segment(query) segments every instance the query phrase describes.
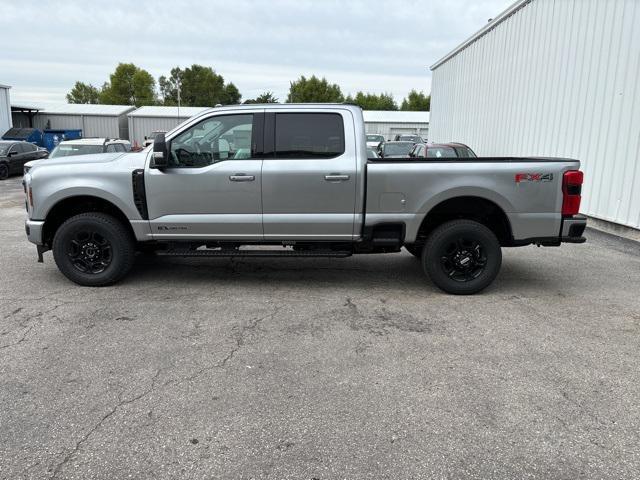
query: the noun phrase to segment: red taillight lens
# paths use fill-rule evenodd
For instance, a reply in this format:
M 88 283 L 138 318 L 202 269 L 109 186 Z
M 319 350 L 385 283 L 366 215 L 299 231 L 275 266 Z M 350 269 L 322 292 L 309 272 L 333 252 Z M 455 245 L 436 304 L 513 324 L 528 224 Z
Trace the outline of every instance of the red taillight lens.
M 563 194 L 562 216 L 570 216 L 578 214 L 581 200 L 581 189 L 583 182 L 583 171 L 575 170 L 564 172 L 562 188 Z

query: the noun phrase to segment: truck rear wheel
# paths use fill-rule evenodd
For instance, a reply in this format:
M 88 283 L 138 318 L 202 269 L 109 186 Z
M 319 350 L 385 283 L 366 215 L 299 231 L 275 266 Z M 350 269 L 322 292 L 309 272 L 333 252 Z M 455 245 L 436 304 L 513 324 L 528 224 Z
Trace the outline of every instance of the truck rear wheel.
M 422 254 L 422 262 L 424 271 L 439 288 L 448 293 L 462 295 L 473 294 L 482 290 L 492 283 L 500 270 L 502 259 L 500 244 L 494 233 L 485 226 L 477 222 L 469 220 L 454 220 L 441 225 L 434 230 L 429 237 Z
M 135 254 L 135 244 L 129 230 L 118 219 L 103 213 L 92 212 L 77 215 L 66 220 L 58 229 L 55 234 L 52 247 L 54 259 L 60 271 L 73 282 L 83 286 L 105 286 L 117 282 L 129 272 L 134 262 Z

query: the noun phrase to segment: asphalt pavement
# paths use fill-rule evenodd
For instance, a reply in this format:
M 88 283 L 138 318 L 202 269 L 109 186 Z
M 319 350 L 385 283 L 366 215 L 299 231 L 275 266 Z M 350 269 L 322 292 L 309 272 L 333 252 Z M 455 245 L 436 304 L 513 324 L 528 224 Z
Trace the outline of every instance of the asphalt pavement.
M 187 259 L 140 256 L 131 275 L 114 287 L 93 289 L 75 286 L 59 273 L 49 252 L 38 265 L 34 246 L 27 242 L 24 231 L 24 200 L 18 177 L 0 184 L 0 478 L 119 479 L 420 479 L 425 478 L 520 479 L 640 479 L 640 244 L 589 230 L 587 244 L 547 248 L 525 247 L 505 250 L 502 270 L 494 284 L 479 296 L 459 297 L 443 294 L 426 279 L 418 262 L 408 253 L 356 256 L 345 259 Z

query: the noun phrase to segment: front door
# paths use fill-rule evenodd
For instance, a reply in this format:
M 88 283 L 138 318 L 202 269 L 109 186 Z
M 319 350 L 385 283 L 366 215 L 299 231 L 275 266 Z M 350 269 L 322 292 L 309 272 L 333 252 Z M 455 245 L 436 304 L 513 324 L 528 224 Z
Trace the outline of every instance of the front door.
M 222 240 L 230 238 L 259 241 L 263 239 L 261 192 L 261 162 L 257 139 L 262 139 L 262 122 L 263 114 L 260 110 L 240 113 L 228 114 L 222 112 L 209 116 L 168 138 L 169 166 L 162 169 L 146 168 L 145 181 L 150 225 L 153 237 L 157 239 L 205 239 Z
M 294 109 L 290 111 L 267 113 L 265 118 L 264 159 L 262 174 L 263 216 L 265 240 L 352 240 L 355 214 L 357 161 L 354 125 L 350 111 L 341 109 L 298 112 Z

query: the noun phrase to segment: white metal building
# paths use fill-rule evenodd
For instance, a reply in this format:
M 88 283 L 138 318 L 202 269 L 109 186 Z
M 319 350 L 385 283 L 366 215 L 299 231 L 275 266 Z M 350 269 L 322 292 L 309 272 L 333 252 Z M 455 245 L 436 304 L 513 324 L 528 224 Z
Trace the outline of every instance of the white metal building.
M 432 141 L 459 141 L 467 144 L 480 155 L 536 155 L 580 158 L 585 176 L 582 211 L 593 217 L 640 229 L 640 2 L 633 0 L 520 0 L 433 65 L 430 136 Z
M 143 106 L 128 114 L 128 125 L 130 137 L 130 141 L 134 144 L 142 145 L 146 137 L 155 131 L 168 131 L 184 121 L 208 109 L 210 107 L 181 107 L 159 106 Z
M 363 111 L 366 133 L 374 134 L 382 134 L 388 140 L 392 140 L 396 134 L 418 134 L 427 140 L 429 133 L 429 112 L 413 111 L 388 111 L 366 110 Z
M 0 137 L 8 130 L 12 127 L 12 121 L 10 103 L 10 96 L 9 91 L 11 87 L 9 86 L 0 84 Z
M 128 131 L 127 114 L 135 109 L 135 106 L 118 105 L 68 104 L 42 104 L 32 107 L 25 107 L 14 104 L 14 110 L 18 108 L 37 108 L 38 112 L 33 116 L 33 127 L 41 129 L 49 128 L 54 129 L 82 129 L 84 137 L 91 137 L 128 138 Z M 27 115 L 20 113 L 14 112 L 14 124 L 21 127 L 29 127 Z

